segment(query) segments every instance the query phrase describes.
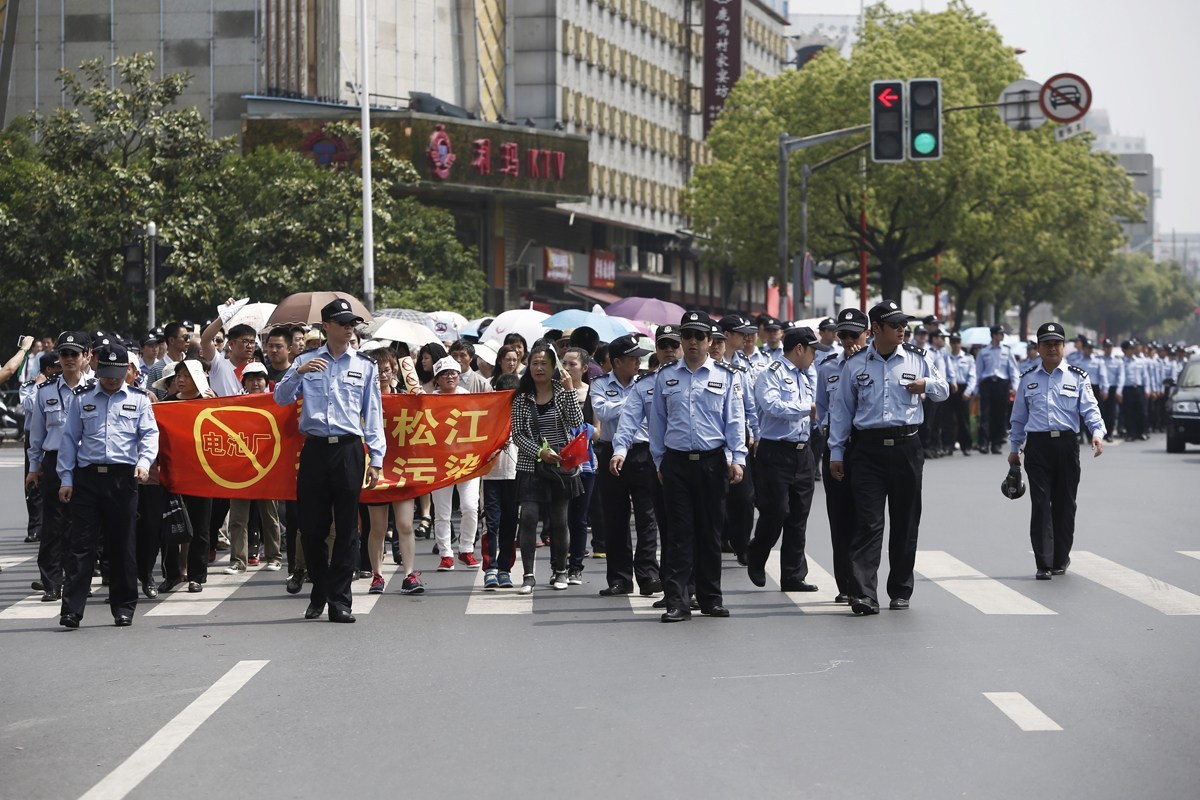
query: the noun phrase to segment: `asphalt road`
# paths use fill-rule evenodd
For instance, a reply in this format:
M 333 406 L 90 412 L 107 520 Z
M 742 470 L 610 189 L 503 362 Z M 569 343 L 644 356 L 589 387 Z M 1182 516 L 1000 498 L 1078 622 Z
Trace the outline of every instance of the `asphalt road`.
M 755 588 L 730 556 L 723 576 L 732 618 L 663 626 L 641 598 L 599 598 L 604 562 L 589 560 L 585 586 L 552 593 L 544 561 L 533 599 L 484 594 L 478 572 L 437 573 L 428 550 L 418 557 L 430 591 L 414 599 L 389 590 L 373 607 L 356 599 L 356 626 L 303 621 L 304 598 L 283 593 L 284 573 L 257 572 L 235 586 L 214 574 L 204 594 L 141 602 L 133 628 L 113 628 L 99 590 L 80 631 L 59 629 L 55 611 L 28 602 L 36 545 L 25 545 L 19 450 L 0 449 L 0 798 L 302 798 L 376 796 L 456 797 L 935 798 L 1195 798 L 1200 699 L 1193 682 L 1200 659 L 1200 528 L 1196 522 L 1199 451 L 1169 457 L 1160 435 L 1148 443 L 1118 445 L 1084 466 L 1074 564 L 1068 576 L 1035 583 L 1027 533 L 1029 500 L 1007 501 L 998 490 L 1006 469 L 1001 456 L 954 457 L 927 463 L 918 580 L 911 610 L 858 619 L 833 603 L 827 525 L 819 485 L 808 532 L 816 596 Z

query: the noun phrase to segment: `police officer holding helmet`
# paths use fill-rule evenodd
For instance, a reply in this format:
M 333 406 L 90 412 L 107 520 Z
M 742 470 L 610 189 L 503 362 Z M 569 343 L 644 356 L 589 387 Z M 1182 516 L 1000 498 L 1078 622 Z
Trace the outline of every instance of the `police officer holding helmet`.
M 1090 430 L 1093 456 L 1098 458 L 1103 452 L 1106 431 L 1088 373 L 1079 367 L 1067 365 L 1063 359 L 1065 333 L 1060 323 L 1050 322 L 1038 327 L 1037 338 L 1041 365 L 1022 373 L 1016 392 L 1011 420 L 1009 465 L 1021 466 L 1020 449 L 1025 444 L 1025 468 L 1028 478 L 1032 505 L 1030 535 L 1038 580 L 1050 580 L 1052 575 L 1064 575 L 1069 564 L 1074 532 L 1077 488 L 1080 476 L 1079 445 L 1076 434 L 1081 419 Z
M 856 505 L 856 528 L 851 547 L 850 605 L 856 615 L 878 614 L 877 575 L 882 548 L 885 502 L 890 516 L 888 592 L 893 610 L 908 609 L 914 583 L 914 570 L 921 509 L 921 485 L 924 459 L 918 430 L 923 420 L 922 394 L 939 403 L 950 395 L 947 381 L 925 351 L 903 341 L 909 318 L 895 301 L 884 300 L 869 311 L 873 342 L 847 359 L 839 379 L 841 386 L 831 407 L 830 472 L 835 480 L 844 480 L 848 461 Z

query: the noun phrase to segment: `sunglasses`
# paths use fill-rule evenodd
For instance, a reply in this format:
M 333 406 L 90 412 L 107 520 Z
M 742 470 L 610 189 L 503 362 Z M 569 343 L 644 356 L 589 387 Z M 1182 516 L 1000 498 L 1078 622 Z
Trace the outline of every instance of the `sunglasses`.
M 899 323 L 884 323 L 884 326 L 892 329 L 897 331 L 901 331 L 907 329 L 907 323 L 897 322 Z
M 705 340 L 709 335 L 705 332 L 694 330 L 685 330 L 681 332 L 681 340 Z
M 840 339 L 857 339 L 861 334 L 861 332 L 845 331 L 839 331 L 836 336 Z

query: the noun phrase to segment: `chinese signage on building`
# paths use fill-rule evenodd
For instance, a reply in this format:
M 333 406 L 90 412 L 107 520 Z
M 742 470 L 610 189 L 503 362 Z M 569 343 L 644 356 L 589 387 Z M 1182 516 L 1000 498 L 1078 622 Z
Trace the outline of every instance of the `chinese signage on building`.
M 572 254 L 568 251 L 548 247 L 544 249 L 544 281 L 565 284 L 570 284 L 573 270 L 573 263 Z
M 705 0 L 704 5 L 704 86 L 703 131 L 707 135 L 725 104 L 726 99 L 742 72 L 742 0 Z
M 613 288 L 615 284 L 617 261 L 615 253 L 604 250 L 594 249 L 590 251 L 589 266 L 589 286 L 596 288 Z

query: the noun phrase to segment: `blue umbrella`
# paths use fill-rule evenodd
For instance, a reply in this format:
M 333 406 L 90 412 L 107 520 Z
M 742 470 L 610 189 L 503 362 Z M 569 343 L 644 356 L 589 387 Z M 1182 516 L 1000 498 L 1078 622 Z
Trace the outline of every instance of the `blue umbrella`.
M 602 342 L 610 342 L 619 337 L 625 335 L 630 332 L 617 320 L 605 315 L 578 309 L 569 309 L 557 313 L 541 321 L 542 325 L 546 328 L 554 328 L 565 331 L 571 330 L 581 327 L 589 327 L 596 331 Z

